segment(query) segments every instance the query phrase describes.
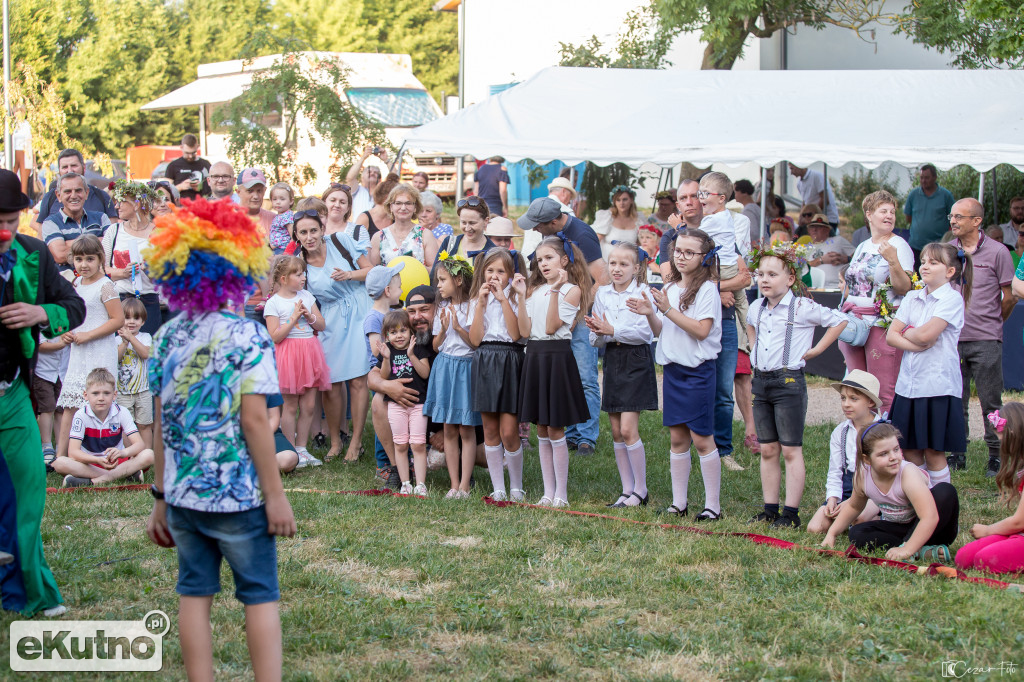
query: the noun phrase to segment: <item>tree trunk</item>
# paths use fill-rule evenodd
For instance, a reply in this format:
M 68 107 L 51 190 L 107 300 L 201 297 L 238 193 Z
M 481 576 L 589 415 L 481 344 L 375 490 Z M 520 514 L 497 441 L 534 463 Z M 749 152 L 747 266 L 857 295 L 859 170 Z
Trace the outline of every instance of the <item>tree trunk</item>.
M 730 70 L 738 57 L 742 54 L 745 41 L 749 33 L 742 23 L 735 22 L 730 33 L 721 39 L 708 44 L 705 50 L 701 66 L 701 70 Z

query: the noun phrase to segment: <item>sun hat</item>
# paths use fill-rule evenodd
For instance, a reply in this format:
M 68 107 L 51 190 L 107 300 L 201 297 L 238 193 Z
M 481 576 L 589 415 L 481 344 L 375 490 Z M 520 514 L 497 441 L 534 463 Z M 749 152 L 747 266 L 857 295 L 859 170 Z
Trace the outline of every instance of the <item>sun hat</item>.
M 510 219 L 499 216 L 492 216 L 488 223 L 484 233 L 485 237 L 514 237 L 514 224 Z
M 381 265 L 373 267 L 366 276 L 365 284 L 368 295 L 373 299 L 377 299 L 384 293 L 384 289 L 388 286 L 395 275 L 399 274 L 405 265 L 405 262 L 399 262 L 392 266 L 385 266 Z
M 879 396 L 880 384 L 878 379 L 873 375 L 863 370 L 855 369 L 850 372 L 842 381 L 829 384 L 838 392 L 844 386 L 852 388 L 863 393 L 872 400 L 876 409 L 881 407 L 882 402 Z
M 577 195 L 576 190 L 570 181 L 567 178 L 559 177 L 551 181 L 548 185 L 548 190 L 549 194 L 556 189 L 565 189 L 571 192 L 574 199 Z

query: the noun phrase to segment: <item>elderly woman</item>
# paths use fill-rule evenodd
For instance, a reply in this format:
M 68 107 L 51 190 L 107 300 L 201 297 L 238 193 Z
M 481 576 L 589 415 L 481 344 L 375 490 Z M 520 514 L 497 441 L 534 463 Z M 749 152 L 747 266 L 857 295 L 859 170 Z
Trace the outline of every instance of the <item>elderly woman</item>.
M 642 222 L 638 215 L 635 203 L 636 194 L 634 190 L 625 185 L 620 185 L 611 190 L 610 197 L 612 206 L 607 210 L 601 210 L 596 212 L 593 228 L 600 237 L 603 255 L 607 259 L 610 253 L 613 243 L 618 241 L 637 242 L 638 229 Z
M 370 306 L 364 282 L 371 265 L 368 257 L 358 244 L 341 231 L 326 237 L 323 220 L 315 209 L 296 211 L 293 233 L 301 248 L 301 254 L 306 262 L 306 288 L 316 297 L 327 327 L 319 335 L 330 369 L 332 389 L 322 395 L 332 445 L 323 461 L 327 462 L 341 454 L 342 444 L 340 435 L 345 414 L 344 385 L 348 381 L 352 419 L 351 439 L 345 461 L 358 460 L 363 429 L 366 421 L 369 399 L 366 377 L 369 369 L 363 323 Z
M 391 173 L 373 189 L 374 206 L 370 209 L 359 214 L 355 219 L 356 223 L 367 228 L 371 238 L 382 229 L 391 225 L 393 219 L 386 205 L 387 199 L 391 192 L 398 184 L 398 176 Z
M 413 222 L 413 218 L 422 211 L 419 192 L 409 184 L 400 184 L 394 187 L 384 203 L 394 223 L 372 236 L 370 247 L 370 261 L 375 265 L 388 264 L 395 258 L 402 256 L 410 256 L 424 264 L 428 269 L 432 267 L 438 248 L 438 243 L 432 232 Z
M 139 298 L 146 307 L 146 321 L 140 331 L 154 335 L 161 323 L 161 314 L 159 298 L 148 274 L 148 269 L 141 255 L 143 250 L 149 246 L 149 238 L 154 228 L 153 217 L 154 204 L 159 200 L 158 193 L 145 183 L 118 180 L 111 189 L 111 196 L 115 203 L 120 221 L 110 226 L 104 234 L 102 242 L 106 259 L 105 266 L 107 275 L 115 284 L 116 289 L 122 300 L 133 296 Z
M 419 224 L 426 230 L 430 230 L 438 241 L 453 234 L 453 227 L 449 224 L 441 222 L 443 207 L 442 201 L 437 195 L 430 191 L 422 191 L 420 195 L 421 202 L 423 207 L 419 215 Z
M 839 345 L 845 359 L 848 372 L 857 369 L 865 370 L 876 377 L 880 384 L 879 396 L 882 401 L 881 412 L 889 412 L 903 352 L 888 345 L 886 338 L 888 323 L 875 306 L 884 285 L 892 284 L 884 294 L 888 308 L 896 309 L 912 285 L 910 275 L 914 267 L 914 256 L 909 244 L 902 238 L 894 234 L 897 212 L 896 200 L 888 191 L 880 190 L 864 197 L 862 205 L 871 236 L 855 248 L 845 275 L 848 296 L 843 308 L 872 325 L 867 341 L 862 348 L 840 341 Z

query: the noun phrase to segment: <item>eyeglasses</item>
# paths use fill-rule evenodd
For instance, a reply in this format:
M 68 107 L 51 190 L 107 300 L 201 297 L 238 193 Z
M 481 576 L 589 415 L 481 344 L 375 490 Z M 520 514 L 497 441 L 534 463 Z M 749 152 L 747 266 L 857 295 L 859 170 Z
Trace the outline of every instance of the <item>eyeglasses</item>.
M 483 205 L 483 201 L 479 197 L 473 196 L 471 197 L 465 198 L 457 202 L 457 208 L 461 209 L 466 206 L 475 207 L 479 207 Z
M 709 196 L 713 195 L 722 196 L 726 196 L 720 193 L 703 190 L 699 190 L 697 193 L 698 199 L 702 199 L 701 200 L 709 198 Z
M 402 202 L 396 201 L 391 204 L 392 207 L 406 207 L 406 208 L 415 206 L 415 202 L 406 201 Z
M 220 181 L 225 181 L 232 180 L 234 176 L 230 175 L 210 175 L 208 179 Z
M 701 253 L 690 250 L 684 250 L 676 249 L 674 252 L 675 256 L 681 258 L 685 261 L 690 260 L 699 255 Z
M 958 222 L 963 219 L 968 218 L 980 218 L 983 216 L 970 215 L 952 214 L 948 214 L 946 219 L 952 221 L 954 220 Z

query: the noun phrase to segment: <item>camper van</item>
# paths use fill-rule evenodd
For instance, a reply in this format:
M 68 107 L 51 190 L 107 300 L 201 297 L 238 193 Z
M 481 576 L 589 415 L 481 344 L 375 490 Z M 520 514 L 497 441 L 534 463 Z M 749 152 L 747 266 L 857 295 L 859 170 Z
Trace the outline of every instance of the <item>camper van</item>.
M 338 59 L 347 69 L 347 87 L 342 95 L 354 106 L 380 123 L 395 150 L 399 149 L 408 130 L 442 116 L 441 109 L 413 73 L 411 56 L 404 54 L 383 54 L 307 52 L 299 55 L 306 59 Z M 242 93 L 250 84 L 254 74 L 271 67 L 283 55 L 271 55 L 248 61 L 236 60 L 198 65 L 197 80 L 143 106 L 143 111 L 185 107 L 199 107 L 199 135 L 202 155 L 210 160 L 228 159 L 226 130 L 213 124 L 217 110 Z M 429 150 L 405 149 L 400 164 L 393 157 L 388 161 L 393 167 L 378 163 L 384 175 L 390 170 L 397 171 L 405 182 L 420 170 L 429 176 L 429 189 L 441 196 L 455 196 L 458 160 L 451 155 Z M 347 167 L 353 159 L 339 159 L 324 141 L 314 134 L 313 142 L 301 127 L 295 139 L 299 159 L 316 170 L 316 178 L 306 186 L 297 188 L 302 193 L 319 193 L 331 181 L 338 180 L 337 169 Z M 465 174 L 464 190 L 471 189 L 476 165 L 471 159 L 463 159 Z M 264 125 L 284 129 L 285 120 L 280 112 L 275 112 L 260 122 Z

